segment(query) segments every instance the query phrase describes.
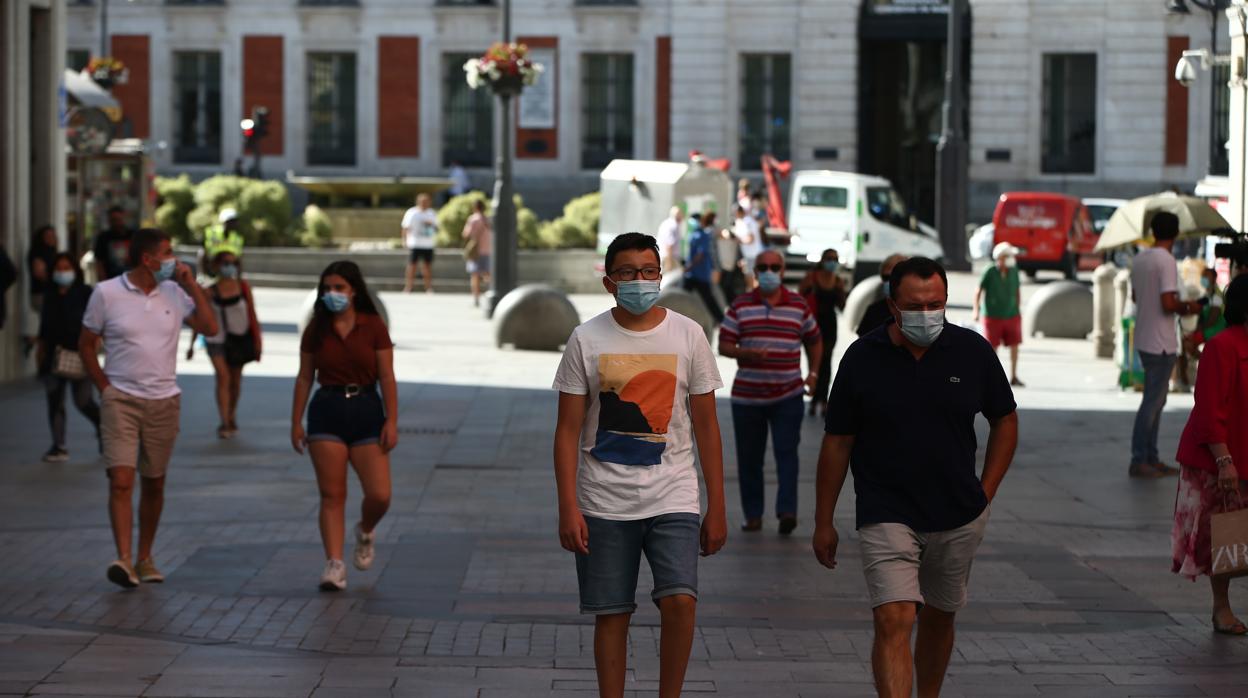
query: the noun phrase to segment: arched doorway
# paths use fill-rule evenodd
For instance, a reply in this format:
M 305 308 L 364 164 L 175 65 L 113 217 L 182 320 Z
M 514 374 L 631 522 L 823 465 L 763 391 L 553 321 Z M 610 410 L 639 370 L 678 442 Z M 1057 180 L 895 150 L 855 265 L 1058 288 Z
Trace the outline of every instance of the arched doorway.
M 859 62 L 858 169 L 864 173 L 888 177 L 923 222 L 934 222 L 935 211 L 936 148 L 941 134 L 948 12 L 947 0 L 863 0 L 859 28 Z M 971 20 L 968 9 L 964 34 L 963 67 L 969 83 Z

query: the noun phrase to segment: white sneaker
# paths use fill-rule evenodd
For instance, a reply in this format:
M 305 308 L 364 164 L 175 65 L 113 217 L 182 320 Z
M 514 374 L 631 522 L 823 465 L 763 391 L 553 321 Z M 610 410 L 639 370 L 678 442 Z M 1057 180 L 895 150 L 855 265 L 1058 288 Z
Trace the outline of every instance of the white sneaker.
M 355 530 L 355 538 L 356 542 L 353 552 L 353 564 L 358 570 L 365 571 L 370 568 L 374 560 L 374 547 L 375 533 L 364 533 L 361 523 L 357 523 Z
M 340 560 L 328 560 L 322 574 L 319 588 L 323 591 L 341 591 L 346 589 L 347 585 L 345 564 Z

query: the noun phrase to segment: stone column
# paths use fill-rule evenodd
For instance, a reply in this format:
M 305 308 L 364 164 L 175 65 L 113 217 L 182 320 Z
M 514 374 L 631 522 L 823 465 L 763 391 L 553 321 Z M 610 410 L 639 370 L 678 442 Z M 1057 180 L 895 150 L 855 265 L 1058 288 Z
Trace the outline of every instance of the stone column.
M 1239 231 L 1248 230 L 1248 212 L 1246 208 L 1248 189 L 1248 156 L 1246 152 L 1248 137 L 1248 85 L 1245 64 L 1248 57 L 1248 0 L 1235 0 L 1234 5 L 1226 10 L 1231 41 L 1230 100 L 1229 178 L 1228 197 L 1230 212 L 1228 219 L 1232 227 Z

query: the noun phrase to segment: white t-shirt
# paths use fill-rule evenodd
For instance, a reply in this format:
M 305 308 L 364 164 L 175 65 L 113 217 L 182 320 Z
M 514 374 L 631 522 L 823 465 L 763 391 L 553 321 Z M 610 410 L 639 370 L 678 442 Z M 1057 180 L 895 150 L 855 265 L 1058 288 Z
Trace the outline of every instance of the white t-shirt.
M 408 249 L 433 249 L 435 245 L 435 239 L 437 228 L 437 222 L 436 213 L 432 208 L 423 210 L 417 207 L 411 207 L 406 212 L 402 220 L 401 227 L 405 234 L 405 244 Z
M 742 248 L 742 255 L 748 260 L 754 260 L 764 249 L 760 233 L 760 227 L 757 221 L 747 213 L 747 215 L 734 221 L 733 232 L 741 242 Z M 747 239 L 752 241 L 747 243 Z
M 194 300 L 173 281 L 161 281 L 149 295 L 131 283 L 127 273 L 96 285 L 90 298 L 83 319 L 83 327 L 102 337 L 106 360 L 103 369 L 111 384 L 123 393 L 146 399 L 159 400 L 181 394 L 175 378 L 179 335 L 183 322 L 195 309 Z
M 680 254 L 681 234 L 682 225 L 673 217 L 668 217 L 659 225 L 656 236 L 663 268 L 668 270 L 668 250 L 670 246 L 678 258 Z M 674 262 L 677 260 L 669 260 Z
M 580 325 L 569 339 L 552 387 L 562 392 L 590 396 L 581 438 L 577 489 L 579 507 L 584 515 L 611 520 L 638 520 L 670 513 L 700 513 L 699 486 L 688 397 L 712 392 L 722 387 L 717 365 L 702 328 L 689 318 L 669 310 L 660 325 L 643 333 L 626 330 L 617 324 L 609 310 Z
M 1177 263 L 1169 251 L 1155 247 L 1141 251 L 1133 260 L 1131 279 L 1136 308 L 1135 345 L 1139 351 L 1155 354 L 1176 354 L 1178 350 L 1178 341 L 1176 325 L 1176 315 L 1165 311 L 1161 304 L 1161 294 L 1178 291 Z

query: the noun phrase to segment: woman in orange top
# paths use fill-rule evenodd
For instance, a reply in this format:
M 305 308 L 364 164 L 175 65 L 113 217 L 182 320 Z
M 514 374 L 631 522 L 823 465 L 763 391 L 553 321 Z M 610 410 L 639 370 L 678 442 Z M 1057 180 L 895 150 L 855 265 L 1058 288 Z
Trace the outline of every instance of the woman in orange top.
M 1194 407 L 1181 437 L 1177 458 L 1182 467 L 1176 499 L 1174 525 L 1172 530 L 1173 572 L 1195 579 L 1199 574 L 1209 576 L 1212 568 L 1210 518 L 1228 498 L 1234 501 L 1236 492 L 1244 499 L 1248 497 L 1248 395 L 1248 275 L 1240 275 L 1233 280 L 1226 292 L 1225 316 L 1229 327 L 1207 342 L 1199 364 Z M 1248 627 L 1235 616 L 1229 603 L 1229 579 L 1210 576 L 1213 599 L 1213 626 L 1217 633 L 1237 635 L 1248 635 Z
M 397 391 L 393 368 L 393 345 L 384 322 L 378 314 L 357 264 L 344 260 L 330 264 L 321 275 L 314 315 L 302 337 L 299 373 L 295 384 L 290 441 L 297 452 L 310 451 L 321 496 L 319 521 L 327 562 L 319 584 L 322 590 L 333 591 L 346 589 L 346 570 L 343 557 L 348 462 L 356 469 L 364 494 L 360 521 L 355 527 L 354 566 L 362 571 L 370 568 L 374 558 L 374 529 L 389 508 L 391 489 L 389 453 L 397 443 Z M 314 379 L 321 383 L 308 408 L 307 431 L 303 426 L 303 414 Z

